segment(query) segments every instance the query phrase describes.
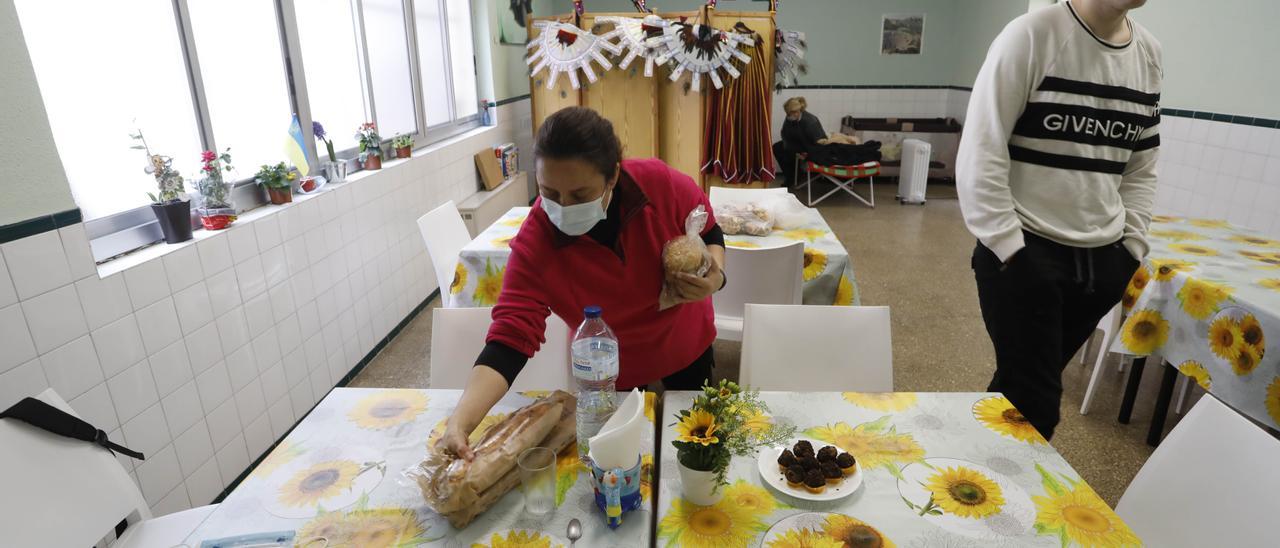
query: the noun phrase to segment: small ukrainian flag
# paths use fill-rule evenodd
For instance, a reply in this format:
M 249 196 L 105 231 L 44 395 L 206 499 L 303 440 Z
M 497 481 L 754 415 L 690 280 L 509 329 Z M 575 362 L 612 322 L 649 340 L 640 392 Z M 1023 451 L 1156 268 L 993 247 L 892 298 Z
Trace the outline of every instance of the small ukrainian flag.
M 286 140 L 285 145 L 285 152 L 288 157 L 290 162 L 304 175 L 311 175 L 311 163 L 309 157 L 302 128 L 298 117 L 295 113 L 292 118 L 292 122 L 289 131 L 289 136 Z

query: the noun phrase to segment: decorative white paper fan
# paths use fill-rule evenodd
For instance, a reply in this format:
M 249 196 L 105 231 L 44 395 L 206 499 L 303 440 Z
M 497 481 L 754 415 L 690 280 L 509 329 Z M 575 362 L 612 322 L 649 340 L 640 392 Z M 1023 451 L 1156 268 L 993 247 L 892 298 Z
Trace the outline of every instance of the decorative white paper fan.
M 612 63 L 602 54 L 602 50 L 617 55 L 621 53 L 622 47 L 610 41 L 623 33 L 619 28 L 598 36 L 571 24 L 552 21 L 537 21 L 533 25 L 541 31 L 538 37 L 530 41 L 527 48 L 530 52 L 526 63 L 531 66 L 530 75 L 535 76 L 545 68 L 550 72 L 546 85 L 547 89 L 553 89 L 560 73 L 566 73 L 574 89 L 580 88 L 580 82 L 576 74 L 579 69 L 585 74 L 589 82 L 593 83 L 597 81 L 597 76 L 590 65 L 593 61 L 599 64 L 602 70 L 606 71 L 612 69 Z
M 804 59 L 807 46 L 805 33 L 801 32 L 778 29 L 775 36 L 775 85 L 780 88 L 794 85 L 797 81 L 799 76 L 807 72 L 807 64 Z
M 664 29 L 663 35 L 647 39 L 647 44 L 659 51 L 659 55 L 655 61 L 659 65 L 669 62 L 675 63 L 670 78 L 674 82 L 687 71 L 691 73 L 691 90 L 700 91 L 701 76 L 705 74 L 710 78 L 715 88 L 719 89 L 724 85 L 718 73 L 722 69 L 733 78 L 739 77 L 740 73 L 730 61 L 735 58 L 744 63 L 750 63 L 751 57 L 739 49 L 740 45 L 754 45 L 754 38 L 749 34 L 724 31 L 700 24 L 669 23 Z
M 625 70 L 638 57 L 645 59 L 644 77 L 652 77 L 656 59 L 660 56 L 660 51 L 648 43 L 649 38 L 661 36 L 671 22 L 667 21 L 656 15 L 649 14 L 643 18 L 611 16 L 600 17 L 595 20 L 600 23 L 612 23 L 619 34 L 619 46 L 628 50 L 627 54 L 618 65 L 619 69 Z

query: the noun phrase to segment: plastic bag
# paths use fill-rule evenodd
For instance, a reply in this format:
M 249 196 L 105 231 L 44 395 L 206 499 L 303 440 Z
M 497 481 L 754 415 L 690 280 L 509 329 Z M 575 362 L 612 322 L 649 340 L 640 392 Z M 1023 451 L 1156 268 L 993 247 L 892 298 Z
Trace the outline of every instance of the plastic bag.
M 715 208 L 715 215 L 718 224 L 726 235 L 732 235 L 745 234 L 755 236 L 765 236 L 771 233 L 774 226 L 774 217 L 767 207 L 759 203 L 727 203 Z
M 701 234 L 708 222 L 708 214 L 704 206 L 699 205 L 687 216 L 685 224 L 686 233 L 665 243 L 662 254 L 663 265 L 667 280 L 664 284 L 659 297 L 659 311 L 665 310 L 679 304 L 680 296 L 678 292 L 670 283 L 670 277 L 677 273 L 686 273 L 704 276 L 710 269 L 712 258 L 701 238 Z
M 812 212 L 793 195 L 789 193 L 759 200 L 758 205 L 771 215 L 774 229 L 789 230 L 800 228 L 812 222 Z

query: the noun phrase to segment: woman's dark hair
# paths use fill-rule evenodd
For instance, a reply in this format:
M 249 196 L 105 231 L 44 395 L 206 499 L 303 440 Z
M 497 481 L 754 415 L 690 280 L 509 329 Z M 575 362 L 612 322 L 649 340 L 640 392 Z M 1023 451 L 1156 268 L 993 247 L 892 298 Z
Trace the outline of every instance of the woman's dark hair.
M 613 179 L 622 156 L 622 146 L 614 131 L 612 123 L 590 108 L 574 106 L 557 111 L 544 120 L 537 133 L 534 146 L 534 158 L 578 159 L 588 162 L 608 180 Z

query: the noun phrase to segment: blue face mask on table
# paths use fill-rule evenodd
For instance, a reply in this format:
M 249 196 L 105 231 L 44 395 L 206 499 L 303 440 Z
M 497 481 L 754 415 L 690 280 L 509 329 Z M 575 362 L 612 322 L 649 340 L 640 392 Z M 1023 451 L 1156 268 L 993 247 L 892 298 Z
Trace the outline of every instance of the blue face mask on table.
M 589 202 L 568 206 L 563 206 L 554 201 L 543 197 L 542 206 L 551 222 L 561 231 L 570 236 L 580 236 L 588 232 L 601 221 L 606 219 L 607 215 L 604 206 L 604 194 L 599 198 Z

